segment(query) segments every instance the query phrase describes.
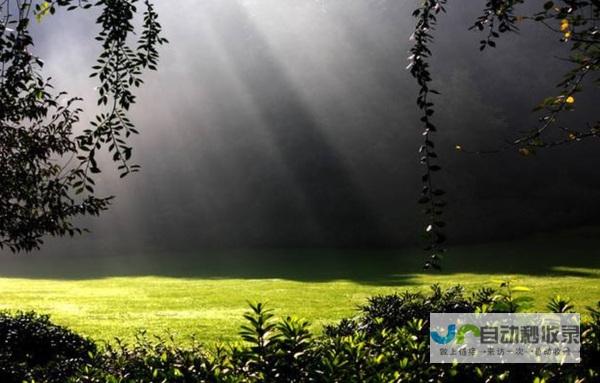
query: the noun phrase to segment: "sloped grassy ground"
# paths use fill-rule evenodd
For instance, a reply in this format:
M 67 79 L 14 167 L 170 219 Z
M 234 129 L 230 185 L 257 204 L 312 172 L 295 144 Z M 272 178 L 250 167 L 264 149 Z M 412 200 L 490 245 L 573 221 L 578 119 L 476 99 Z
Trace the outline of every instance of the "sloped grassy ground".
M 281 316 L 294 315 L 309 319 L 317 330 L 323 325 L 354 314 L 356 306 L 364 303 L 369 296 L 411 289 L 425 289 L 434 282 L 446 286 L 462 283 L 468 291 L 483 286 L 495 286 L 494 280 L 510 278 L 518 284 L 530 287 L 536 300 L 534 311 L 543 311 L 547 300 L 557 294 L 572 298 L 579 313 L 600 300 L 600 229 L 590 228 L 574 231 L 542 235 L 518 241 L 454 247 L 444 262 L 444 271 L 436 273 L 425 273 L 421 270 L 422 254 L 419 250 L 318 250 L 200 251 L 194 254 L 155 254 L 68 258 L 64 257 L 20 256 L 0 255 L 0 309 L 15 310 L 31 310 L 51 314 L 53 320 L 98 340 L 110 340 L 116 336 L 130 341 L 139 329 L 146 328 L 150 334 L 164 335 L 170 333 L 182 341 L 193 335 L 201 341 L 209 342 L 238 340 L 237 332 L 249 300 L 267 302 Z

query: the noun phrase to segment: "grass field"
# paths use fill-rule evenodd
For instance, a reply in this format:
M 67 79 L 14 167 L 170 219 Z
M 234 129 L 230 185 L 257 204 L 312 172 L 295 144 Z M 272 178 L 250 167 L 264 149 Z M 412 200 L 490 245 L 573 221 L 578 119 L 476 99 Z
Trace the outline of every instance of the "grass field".
M 543 311 L 547 299 L 556 294 L 573 298 L 579 311 L 600 301 L 600 229 L 586 229 L 565 233 L 539 236 L 517 241 L 457 247 L 447 256 L 442 273 L 423 273 L 420 267 L 422 253 L 418 250 L 304 250 L 205 251 L 194 254 L 153 254 L 112 257 L 78 257 L 0 256 L 0 308 L 11 310 L 33 310 L 50 314 L 55 321 L 97 339 L 109 340 L 116 336 L 130 340 L 138 329 L 144 328 L 153 334 L 172 333 L 181 340 L 193 334 L 199 339 L 206 342 L 237 340 L 237 333 L 247 301 L 265 301 L 281 315 L 295 315 L 309 319 L 317 330 L 323 325 L 354 314 L 356 306 L 363 303 L 368 296 L 410 289 L 424 289 L 433 282 L 448 286 L 459 283 L 470 289 L 485 285 L 494 286 L 492 280 L 509 277 L 533 289 L 537 309 Z

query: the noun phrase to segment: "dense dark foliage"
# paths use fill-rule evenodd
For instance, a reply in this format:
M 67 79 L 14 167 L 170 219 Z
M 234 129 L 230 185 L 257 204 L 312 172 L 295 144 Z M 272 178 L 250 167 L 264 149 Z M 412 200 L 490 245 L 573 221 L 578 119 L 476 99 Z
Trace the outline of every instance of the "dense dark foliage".
M 32 380 L 39 382 L 64 382 L 78 370 L 80 366 L 88 362 L 90 357 L 96 350 L 94 343 L 63 327 L 51 323 L 48 317 L 30 312 L 11 315 L 4 313 L 0 313 L 0 382 L 7 383 L 19 383 Z
M 13 251 L 31 250 L 40 246 L 44 235 L 72 235 L 82 231 L 72 222 L 76 217 L 87 214 L 97 215 L 108 207 L 111 197 L 98 197 L 94 191 L 94 174 L 100 172 L 95 155 L 103 148 L 110 152 L 122 176 L 137 170 L 137 166 L 129 164 L 132 151 L 126 138 L 137 132 L 127 115 L 128 108 L 136 101 L 132 90 L 142 84 L 141 74 L 144 69 L 156 69 L 158 58 L 157 46 L 167 41 L 160 36 L 161 28 L 152 4 L 148 0 L 144 1 L 145 9 L 136 45 L 131 46 L 131 37 L 135 32 L 133 24 L 138 0 L 101 0 L 94 2 L 87 0 L 58 0 L 37 2 L 30 0 L 0 0 L 0 181 L 0 249 L 6 246 Z M 43 78 L 43 61 L 31 53 L 34 41 L 30 32 L 33 17 L 40 21 L 60 8 L 71 10 L 87 9 L 93 6 L 100 7 L 102 11 L 96 22 L 102 29 L 96 38 L 101 44 L 102 50 L 91 75 L 100 80 L 98 104 L 106 108 L 79 136 L 73 131 L 82 110 L 76 106 L 80 99 L 76 97 L 69 98 L 65 92 L 54 92 L 49 78 Z
M 373 297 L 361 308 L 358 317 L 343 320 L 336 325 L 326 327 L 322 335 L 312 334 L 306 321 L 288 317 L 276 319 L 271 311 L 261 304 L 252 305 L 240 333 L 243 343 L 225 346 L 205 347 L 195 342 L 191 346 L 179 347 L 172 339 L 150 338 L 142 333 L 132 345 L 116 342 L 96 350 L 89 342 L 33 314 L 20 314 L 14 317 L 2 316 L 1 350 L 2 382 L 20 382 L 24 379 L 46 382 L 65 381 L 82 383 L 145 382 L 536 382 L 600 382 L 600 307 L 590 308 L 591 320 L 582 325 L 582 363 L 567 365 L 552 364 L 516 365 L 472 365 L 468 364 L 452 365 L 429 364 L 429 336 L 428 321 L 430 312 L 494 312 L 519 311 L 527 308 L 532 299 L 525 295 L 524 288 L 505 283 L 498 289 L 483 288 L 468 296 L 460 286 L 445 290 L 435 285 L 429 293 L 405 293 Z M 573 307 L 570 301 L 556 297 L 547 307 L 555 312 L 568 312 Z

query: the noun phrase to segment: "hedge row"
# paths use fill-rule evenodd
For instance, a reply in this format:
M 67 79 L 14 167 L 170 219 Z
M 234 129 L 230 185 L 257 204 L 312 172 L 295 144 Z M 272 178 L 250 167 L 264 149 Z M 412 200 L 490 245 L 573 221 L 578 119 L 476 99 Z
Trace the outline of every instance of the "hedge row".
M 262 304 L 251 305 L 240 332 L 242 343 L 231 345 L 205 347 L 197 343 L 181 348 L 173 339 L 149 338 L 142 332 L 132 344 L 118 343 L 100 346 L 66 328 L 52 324 L 47 316 L 32 313 L 0 314 L 0 383 L 42 382 L 60 383 L 173 382 L 440 382 L 600 382 L 600 307 L 589 308 L 591 320 L 582 325 L 581 344 L 582 362 L 578 364 L 484 365 L 461 364 L 453 365 L 429 364 L 429 318 L 430 312 L 518 312 L 528 308 L 533 299 L 506 281 L 497 289 L 483 288 L 468 296 L 459 286 L 444 290 L 434 285 L 428 293 L 406 292 L 392 295 L 372 297 L 359 311 L 356 317 L 342 320 L 338 324 L 326 327 L 321 335 L 312 334 L 307 321 L 291 317 L 277 318 Z M 573 306 L 569 300 L 555 298 L 547 305 L 550 312 L 570 312 Z

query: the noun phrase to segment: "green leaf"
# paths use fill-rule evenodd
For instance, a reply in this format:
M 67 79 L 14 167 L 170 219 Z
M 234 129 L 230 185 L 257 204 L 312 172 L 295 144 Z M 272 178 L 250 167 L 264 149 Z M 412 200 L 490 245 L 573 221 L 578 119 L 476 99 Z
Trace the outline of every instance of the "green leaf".
M 176 377 L 182 377 L 183 375 L 183 373 L 179 370 L 181 369 L 175 368 L 173 370 L 173 375 Z

